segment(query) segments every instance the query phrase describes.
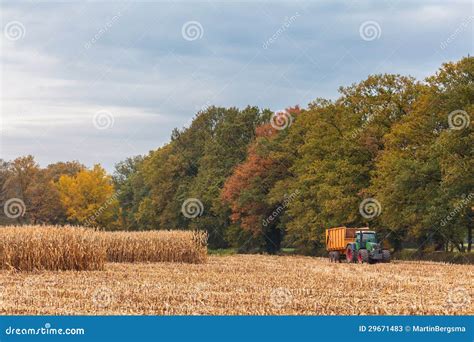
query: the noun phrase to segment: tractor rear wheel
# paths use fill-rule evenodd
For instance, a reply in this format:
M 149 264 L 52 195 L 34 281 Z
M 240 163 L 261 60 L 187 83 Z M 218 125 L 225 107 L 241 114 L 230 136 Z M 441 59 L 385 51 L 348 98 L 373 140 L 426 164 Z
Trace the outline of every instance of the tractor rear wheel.
M 347 263 L 352 263 L 356 261 L 356 252 L 352 249 L 353 248 L 349 245 L 346 250 L 346 259 Z
M 389 250 L 383 250 L 382 253 L 382 260 L 385 264 L 386 263 L 390 262 L 391 258 L 391 255 Z
M 358 251 L 358 262 L 361 263 L 368 263 L 369 261 L 369 254 L 367 250 L 366 249 L 362 249 Z

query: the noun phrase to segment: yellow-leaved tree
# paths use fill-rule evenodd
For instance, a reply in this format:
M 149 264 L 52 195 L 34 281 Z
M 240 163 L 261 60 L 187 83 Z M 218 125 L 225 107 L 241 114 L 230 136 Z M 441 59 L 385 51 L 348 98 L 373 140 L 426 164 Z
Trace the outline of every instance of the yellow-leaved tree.
M 118 209 L 117 194 L 114 190 L 112 179 L 98 163 L 91 169 L 85 169 L 72 176 L 65 175 L 61 176 L 56 184 L 60 194 L 60 199 L 66 210 L 68 218 L 71 222 L 87 226 L 101 227 L 109 229 L 113 229 L 115 225 L 116 215 Z

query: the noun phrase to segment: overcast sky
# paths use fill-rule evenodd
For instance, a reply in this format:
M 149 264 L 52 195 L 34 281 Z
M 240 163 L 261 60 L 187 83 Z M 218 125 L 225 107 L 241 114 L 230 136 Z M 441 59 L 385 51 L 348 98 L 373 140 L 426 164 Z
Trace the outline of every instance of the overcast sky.
M 78 160 L 89 166 L 99 162 L 111 172 L 115 163 L 129 156 L 146 153 L 166 143 L 173 128 L 187 126 L 196 112 L 210 104 L 241 107 L 252 105 L 278 110 L 297 104 L 304 107 L 317 97 L 336 98 L 338 86 L 357 82 L 374 73 L 392 73 L 409 74 L 421 79 L 435 72 L 443 62 L 457 60 L 473 52 L 473 6 L 471 1 L 354 1 L 334 2 L 297 1 L 217 2 L 211 0 L 198 3 L 188 1 L 106 2 L 58 2 L 31 0 L 1 2 L 1 65 L 2 102 L 0 158 L 8 160 L 31 153 L 42 166 L 57 161 Z

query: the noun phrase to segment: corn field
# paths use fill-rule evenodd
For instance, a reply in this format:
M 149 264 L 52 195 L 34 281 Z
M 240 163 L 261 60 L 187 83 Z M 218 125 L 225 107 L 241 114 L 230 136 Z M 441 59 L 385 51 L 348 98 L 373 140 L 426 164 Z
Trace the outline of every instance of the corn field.
M 207 233 L 200 231 L 149 231 L 145 232 L 103 232 L 102 237 L 106 245 L 108 262 L 175 262 L 201 263 L 206 261 L 207 253 Z
M 67 227 L 51 226 L 11 226 L 0 228 L 0 269 L 12 269 L 22 271 L 45 270 L 102 270 L 106 261 L 106 254 L 99 236 L 95 231 L 83 228 L 66 226 Z
M 0 228 L 0 269 L 10 269 L 20 271 L 53 270 L 74 270 L 78 271 L 91 270 L 103 270 L 106 262 L 160 262 L 164 261 L 173 262 L 201 263 L 206 261 L 207 253 L 207 234 L 203 232 L 181 231 L 118 232 L 102 232 L 80 227 L 64 226 L 10 226 Z

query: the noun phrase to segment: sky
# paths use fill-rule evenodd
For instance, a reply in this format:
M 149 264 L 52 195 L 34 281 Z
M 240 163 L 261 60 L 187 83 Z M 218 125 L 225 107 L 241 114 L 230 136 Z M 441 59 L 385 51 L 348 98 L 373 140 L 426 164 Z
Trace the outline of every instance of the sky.
M 149 152 L 167 143 L 173 128 L 188 126 L 196 112 L 210 105 L 244 107 L 251 104 L 277 111 L 298 104 L 303 107 L 318 97 L 336 99 L 339 86 L 346 86 L 377 73 L 396 73 L 413 76 L 421 80 L 437 71 L 443 62 L 454 61 L 473 53 L 474 21 L 473 1 L 413 1 L 389 0 L 367 1 L 176 1 L 58 1 L 25 0 L 0 2 L 1 115 L 0 120 L 0 159 L 11 160 L 19 156 L 32 154 L 42 167 L 58 161 L 78 160 L 88 166 L 99 163 L 112 173 L 114 164 L 128 157 Z

